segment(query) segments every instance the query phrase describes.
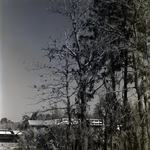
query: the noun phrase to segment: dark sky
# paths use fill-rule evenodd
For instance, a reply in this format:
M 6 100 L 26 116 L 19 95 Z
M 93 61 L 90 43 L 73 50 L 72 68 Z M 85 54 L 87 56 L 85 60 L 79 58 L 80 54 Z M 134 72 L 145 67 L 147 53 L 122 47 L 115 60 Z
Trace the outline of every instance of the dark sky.
M 41 47 L 46 47 L 47 45 L 48 37 L 51 35 L 57 38 L 60 33 L 63 33 L 63 29 L 64 25 L 68 24 L 67 19 L 61 16 L 54 14 L 48 14 L 45 9 L 47 2 L 46 0 L 0 0 L 0 84 L 1 82 L 0 89 L 0 118 L 6 117 L 13 121 L 19 121 L 22 119 L 22 115 L 26 112 L 35 110 L 42 107 L 41 105 L 29 105 L 37 101 L 27 98 L 30 97 L 34 97 L 35 93 L 33 91 L 29 86 L 37 83 L 38 81 L 33 72 L 30 72 L 25 69 L 26 65 L 22 62 L 42 61 L 42 56 L 45 54 L 41 51 Z

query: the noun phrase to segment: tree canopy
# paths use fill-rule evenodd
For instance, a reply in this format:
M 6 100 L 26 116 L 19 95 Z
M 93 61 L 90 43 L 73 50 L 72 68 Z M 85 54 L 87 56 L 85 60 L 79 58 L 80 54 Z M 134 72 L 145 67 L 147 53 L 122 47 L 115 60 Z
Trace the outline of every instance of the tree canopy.
M 91 135 L 87 123 L 87 115 L 88 111 L 87 107 L 90 101 L 99 101 L 96 106 L 95 111 L 96 116 L 102 119 L 105 128 L 103 132 L 98 132 L 97 135 L 103 137 L 103 142 L 100 142 L 95 149 L 101 147 L 105 150 L 110 149 L 123 149 L 128 150 L 135 149 L 137 144 L 139 150 L 148 150 L 150 146 L 149 141 L 149 89 L 149 33 L 150 30 L 149 21 L 150 12 L 149 8 L 150 0 L 100 0 L 88 1 L 82 0 L 78 1 L 74 0 L 66 0 L 60 1 L 54 0 L 52 5 L 48 7 L 48 11 L 54 13 L 58 13 L 68 18 L 70 22 L 70 29 L 64 32 L 64 37 L 60 39 L 56 39 L 50 38 L 47 47 L 43 49 L 49 59 L 49 64 L 41 67 L 51 72 L 51 76 L 47 75 L 48 80 L 46 80 L 39 90 L 42 94 L 41 101 L 49 101 L 49 107 L 47 110 L 55 109 L 56 103 L 60 102 L 64 104 L 58 109 L 66 109 L 69 120 L 69 127 L 67 131 L 67 136 L 68 140 L 72 140 L 72 135 L 71 118 L 75 117 L 80 120 L 80 124 L 79 129 L 80 133 L 79 138 L 81 142 L 79 143 L 78 147 L 83 150 L 87 150 L 90 145 L 89 140 Z M 122 125 L 122 130 L 119 134 L 116 129 L 118 125 Z

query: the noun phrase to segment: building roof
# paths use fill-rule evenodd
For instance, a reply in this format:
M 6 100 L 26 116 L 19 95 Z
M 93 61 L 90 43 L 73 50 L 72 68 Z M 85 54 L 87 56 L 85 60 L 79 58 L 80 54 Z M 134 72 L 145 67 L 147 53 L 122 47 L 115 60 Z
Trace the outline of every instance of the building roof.
M 28 120 L 30 126 L 48 126 L 54 124 L 54 120 Z

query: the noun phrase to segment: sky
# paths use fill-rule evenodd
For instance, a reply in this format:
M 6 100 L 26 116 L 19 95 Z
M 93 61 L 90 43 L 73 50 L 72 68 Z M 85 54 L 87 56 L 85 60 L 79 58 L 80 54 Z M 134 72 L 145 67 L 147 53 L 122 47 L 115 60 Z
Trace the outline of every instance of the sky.
M 38 82 L 38 78 L 36 77 L 35 72 L 29 71 L 26 68 L 26 64 L 22 62 L 32 63 L 34 61 L 43 61 L 44 52 L 40 49 L 47 46 L 48 38 L 50 36 L 58 37 L 62 32 L 63 34 L 64 25 L 67 25 L 68 23 L 67 19 L 59 15 L 54 14 L 50 14 L 46 11 L 45 6 L 47 6 L 47 0 L 0 0 L 0 119 L 4 117 L 14 122 L 21 121 L 23 114 L 42 108 L 42 104 L 38 105 L 34 105 L 37 100 L 33 99 L 36 94 L 30 86 L 34 85 Z

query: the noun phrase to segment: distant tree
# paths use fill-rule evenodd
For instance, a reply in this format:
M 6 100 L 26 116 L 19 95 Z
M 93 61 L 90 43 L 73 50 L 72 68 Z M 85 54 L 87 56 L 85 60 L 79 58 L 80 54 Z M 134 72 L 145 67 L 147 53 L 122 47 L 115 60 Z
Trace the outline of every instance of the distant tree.
M 21 126 L 21 130 L 26 130 L 27 129 L 29 125 L 28 120 L 31 118 L 27 115 L 23 115 L 22 118 Z
M 50 114 L 46 114 L 46 120 L 48 120 L 52 119 L 51 115 Z
M 53 111 L 52 110 L 51 118 L 54 119 L 59 119 L 63 117 L 64 112 L 63 111 L 58 109 L 56 105 L 55 106 L 55 107 Z
M 8 119 L 6 118 L 2 118 L 1 120 L 1 124 L 7 123 Z
M 37 120 L 38 111 L 34 112 L 33 112 L 30 118 L 32 120 Z
M 29 120 L 31 118 L 27 115 L 23 115 L 22 118 L 23 122 L 25 120 Z

